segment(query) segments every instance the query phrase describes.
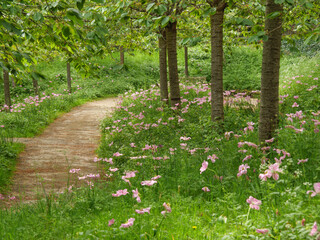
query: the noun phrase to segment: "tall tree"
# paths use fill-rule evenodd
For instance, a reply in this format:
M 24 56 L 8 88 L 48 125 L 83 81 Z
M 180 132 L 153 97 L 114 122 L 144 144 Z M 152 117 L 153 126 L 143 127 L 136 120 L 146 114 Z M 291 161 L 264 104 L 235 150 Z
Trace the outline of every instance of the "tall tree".
M 70 94 L 72 92 L 71 81 L 71 75 L 70 62 L 67 62 L 67 80 L 68 90 Z
M 269 39 L 263 43 L 263 57 L 262 62 L 261 85 L 261 104 L 260 109 L 259 132 L 259 139 L 261 143 L 268 139 L 272 138 L 274 132 L 278 125 L 279 107 L 279 78 L 280 58 L 282 27 L 282 16 L 283 8 L 282 4 L 276 4 L 274 0 L 267 0 L 266 5 L 266 10 L 265 31 Z
M 160 94 L 161 100 L 168 103 L 168 87 L 167 68 L 167 48 L 166 43 L 167 45 L 166 36 L 166 30 L 160 28 L 160 33 L 158 38 L 159 44 L 159 57 L 160 77 Z
M 178 74 L 177 53 L 177 39 L 176 41 L 177 33 L 177 22 L 171 22 L 167 25 L 166 30 L 167 43 L 168 55 L 168 64 L 169 72 L 170 92 L 170 96 L 171 106 L 173 107 L 177 105 L 178 103 L 179 107 L 181 102 L 180 95 L 179 81 Z
M 211 7 L 216 9 L 216 13 L 210 16 L 211 30 L 211 117 L 212 121 L 224 121 L 223 96 L 223 29 L 224 11 L 226 7 L 226 2 L 223 0 L 207 0 Z

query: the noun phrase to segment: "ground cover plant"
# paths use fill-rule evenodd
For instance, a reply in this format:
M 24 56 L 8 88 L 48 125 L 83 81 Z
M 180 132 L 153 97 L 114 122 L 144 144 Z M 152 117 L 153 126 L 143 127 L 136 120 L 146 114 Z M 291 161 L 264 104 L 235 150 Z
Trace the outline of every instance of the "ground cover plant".
M 214 239 L 315 239 L 319 238 L 320 170 L 320 148 L 319 125 L 320 117 L 319 78 L 320 72 L 318 55 L 311 58 L 301 57 L 288 57 L 283 60 L 281 83 L 280 127 L 275 138 L 267 141 L 263 145 L 259 145 L 257 129 L 259 111 L 258 90 L 244 92 L 229 90 L 225 91 L 225 125 L 219 128 L 210 120 L 209 84 L 188 82 L 181 84 L 183 98 L 180 113 L 160 102 L 159 89 L 155 86 L 149 89 L 131 90 L 124 94 L 113 117 L 104 121 L 101 127 L 103 134 L 98 158 L 93 159 L 101 168 L 100 172 L 84 176 L 79 169 L 70 169 L 70 177 L 86 182 L 89 187 L 70 186 L 61 196 L 51 196 L 31 206 L 22 206 L 1 211 L 0 224 L 0 237 L 10 239 L 62 239 Z

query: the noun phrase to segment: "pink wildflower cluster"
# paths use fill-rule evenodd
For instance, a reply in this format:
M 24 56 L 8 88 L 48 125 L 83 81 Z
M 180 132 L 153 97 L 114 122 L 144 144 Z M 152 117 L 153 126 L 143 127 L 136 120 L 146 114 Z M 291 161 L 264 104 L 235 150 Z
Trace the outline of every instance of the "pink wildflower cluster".
M 138 202 L 140 203 L 141 201 L 137 187 L 136 190 L 132 190 L 133 194 L 133 199 L 134 197 L 137 201 Z
M 204 172 L 207 168 L 208 166 L 208 162 L 206 161 L 205 161 L 202 163 L 202 167 L 200 169 L 200 173 L 201 175 L 203 171 Z
M 213 153 L 210 157 L 210 155 L 206 158 L 212 161 L 212 163 L 215 163 L 216 159 L 220 159 L 214 154 Z
M 261 202 L 262 204 L 261 200 L 259 200 L 251 196 L 248 196 L 250 197 L 246 200 L 249 205 L 250 208 L 258 210 L 260 209 Z
M 164 211 L 161 211 L 161 214 L 165 216 L 166 213 L 171 213 L 172 210 L 169 203 L 168 204 L 165 202 L 164 201 L 163 206 L 165 209 Z
M 245 174 L 247 174 L 247 169 L 251 167 L 247 165 L 249 164 L 243 164 L 239 166 L 239 171 L 237 175 L 237 177 L 239 177 Z
M 140 210 L 136 209 L 138 210 L 135 210 L 136 213 L 141 214 L 147 213 L 150 214 L 150 211 L 151 207 L 147 207 L 149 208 L 145 208 Z
M 152 186 L 153 185 L 158 182 L 154 180 L 144 180 L 146 181 L 142 181 L 141 184 L 141 185 L 145 186 L 144 185 L 148 186 Z
M 283 171 L 283 170 L 279 168 L 280 163 L 274 163 L 276 164 L 269 165 L 268 169 L 266 170 L 264 174 L 260 174 L 259 177 L 261 180 L 266 181 L 267 179 L 272 177 L 274 180 L 278 180 L 279 178 L 279 174 L 277 173 L 282 173 Z
M 119 190 L 114 194 L 111 195 L 114 197 L 119 197 L 123 195 L 127 195 L 129 192 L 128 193 L 127 189 L 123 189 L 125 190 Z
M 133 224 L 135 220 L 135 218 L 132 218 L 128 219 L 129 220 L 125 223 L 121 224 L 120 228 L 128 228 L 133 225 Z
M 320 182 L 316 183 L 314 183 L 314 191 L 312 190 L 307 191 L 307 194 L 311 193 L 311 197 L 315 197 L 316 195 L 320 195 Z

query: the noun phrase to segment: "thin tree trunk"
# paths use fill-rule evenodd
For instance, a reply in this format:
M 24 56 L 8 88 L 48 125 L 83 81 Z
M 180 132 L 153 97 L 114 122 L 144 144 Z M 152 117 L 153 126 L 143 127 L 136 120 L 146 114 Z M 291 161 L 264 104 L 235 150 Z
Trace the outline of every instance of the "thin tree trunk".
M 188 47 L 185 46 L 184 49 L 184 55 L 185 59 L 184 57 L 185 61 L 185 76 L 188 77 L 189 77 L 188 64 Z
M 224 121 L 223 94 L 223 25 L 222 27 L 224 16 L 224 10 L 226 6 L 224 0 L 217 2 L 216 0 L 213 6 L 216 7 L 216 13 L 210 16 L 211 24 L 211 121 Z
M 11 82 L 12 88 L 15 88 L 16 86 L 15 82 L 13 77 L 11 77 Z
M 67 62 L 67 78 L 68 90 L 70 94 L 72 92 L 71 83 L 71 75 L 70 64 L 71 63 Z
M 10 90 L 9 73 L 9 72 L 4 70 L 3 72 L 4 88 L 5 104 L 6 105 L 9 107 L 11 106 L 11 101 Z
M 124 65 L 124 51 L 123 46 L 120 46 L 120 64 L 123 65 Z
M 32 78 L 32 81 L 35 95 L 38 95 L 39 97 L 39 92 L 38 81 L 36 79 Z
M 278 12 L 282 13 L 283 9 L 282 5 L 274 3 L 274 0 L 267 0 L 266 7 L 266 11 L 265 30 L 268 36 L 268 40 L 263 43 L 263 57 L 262 62 L 261 85 L 261 102 L 260 109 L 259 132 L 259 139 L 261 143 L 268 139 L 272 138 L 274 132 L 278 126 L 279 106 L 279 78 L 280 58 L 281 44 L 282 26 L 282 22 L 281 15 L 275 18 L 267 18 L 268 15 L 274 12 Z
M 179 108 L 180 106 L 181 101 L 180 98 L 180 92 L 178 75 L 177 58 L 177 47 L 176 43 L 177 29 L 177 22 L 173 22 L 175 23 L 169 23 L 166 28 L 167 45 L 168 53 L 169 76 L 170 88 L 170 94 L 171 106 L 173 107 L 177 105 L 177 103 Z
M 166 37 L 166 33 L 165 29 L 161 29 L 160 32 L 161 36 L 159 38 L 159 57 L 160 77 L 160 92 L 161 100 L 167 103 L 168 103 L 168 87 L 167 68 L 167 56 Z

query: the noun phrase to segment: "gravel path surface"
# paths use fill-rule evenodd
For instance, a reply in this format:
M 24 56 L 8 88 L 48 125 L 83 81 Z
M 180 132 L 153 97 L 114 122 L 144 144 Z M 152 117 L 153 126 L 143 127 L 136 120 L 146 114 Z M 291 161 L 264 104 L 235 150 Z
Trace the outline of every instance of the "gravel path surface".
M 93 160 L 95 156 L 95 151 L 99 145 L 100 135 L 99 124 L 104 117 L 111 114 L 112 110 L 116 105 L 117 98 L 110 98 L 87 103 L 77 107 L 57 119 L 45 129 L 43 133 L 36 137 L 28 139 L 29 138 L 14 139 L 26 145 L 25 150 L 19 156 L 13 181 L 11 196 L 16 196 L 18 201 L 27 202 L 36 200 L 52 192 L 56 193 L 65 190 L 67 186 L 73 184 L 75 177 L 69 175 L 69 169 L 80 168 L 80 174 L 83 175 L 97 172 L 97 167 Z

